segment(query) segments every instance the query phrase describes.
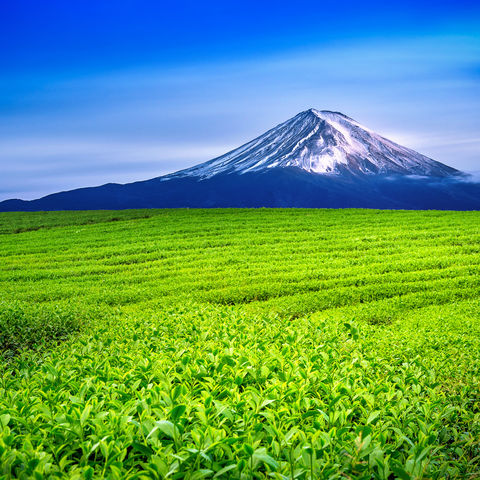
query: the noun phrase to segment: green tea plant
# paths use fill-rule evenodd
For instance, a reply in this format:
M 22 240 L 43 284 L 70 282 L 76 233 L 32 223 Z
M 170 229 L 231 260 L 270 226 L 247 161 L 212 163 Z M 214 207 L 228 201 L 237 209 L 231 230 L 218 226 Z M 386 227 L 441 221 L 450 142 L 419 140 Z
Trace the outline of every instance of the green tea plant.
M 225 210 L 154 210 L 142 211 L 19 213 L 0 214 L 0 479 L 20 478 L 199 479 L 472 479 L 480 477 L 480 214 L 476 212 L 427 212 L 344 210 Z

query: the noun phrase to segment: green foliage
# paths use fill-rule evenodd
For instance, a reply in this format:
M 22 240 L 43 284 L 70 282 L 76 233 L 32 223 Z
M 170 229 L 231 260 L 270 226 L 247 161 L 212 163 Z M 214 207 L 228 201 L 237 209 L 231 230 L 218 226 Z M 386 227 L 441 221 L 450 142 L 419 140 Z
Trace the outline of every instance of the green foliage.
M 73 332 L 78 331 L 86 319 L 82 317 L 83 312 L 78 312 L 73 305 L 38 305 L 22 304 L 18 302 L 0 302 L 0 357 L 6 358 L 28 348 L 33 349 L 50 345 L 56 341 L 64 339 Z
M 352 210 L 155 210 L 149 211 L 0 214 L 0 335 L 4 358 L 0 362 L 0 478 L 147 479 L 413 479 L 476 478 L 480 462 L 480 281 L 480 215 L 476 212 L 387 212 Z

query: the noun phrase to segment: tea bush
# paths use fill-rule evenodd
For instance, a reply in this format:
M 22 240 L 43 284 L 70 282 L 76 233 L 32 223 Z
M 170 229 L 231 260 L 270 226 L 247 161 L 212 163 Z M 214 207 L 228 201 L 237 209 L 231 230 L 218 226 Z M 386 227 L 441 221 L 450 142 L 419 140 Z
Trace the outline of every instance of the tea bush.
M 422 212 L 343 210 L 162 210 L 106 212 L 61 212 L 45 214 L 0 214 L 0 334 L 3 357 L 0 361 L 0 478 L 219 479 L 472 479 L 480 476 L 480 214 L 476 212 Z
M 44 347 L 55 341 L 62 340 L 72 333 L 79 330 L 84 321 L 72 305 L 49 305 L 45 306 L 39 305 L 22 304 L 18 302 L 0 302 L 0 356 L 7 357 L 15 354 L 22 350 Z

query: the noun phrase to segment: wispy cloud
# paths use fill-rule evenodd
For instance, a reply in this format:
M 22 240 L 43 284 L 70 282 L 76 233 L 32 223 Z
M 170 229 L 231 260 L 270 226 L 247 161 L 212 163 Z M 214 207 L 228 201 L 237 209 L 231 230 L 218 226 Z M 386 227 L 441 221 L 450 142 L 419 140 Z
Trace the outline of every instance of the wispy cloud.
M 150 178 L 168 173 L 177 169 L 180 164 L 184 168 L 209 159 L 212 152 L 219 156 L 231 147 L 227 145 L 213 145 L 184 143 L 178 144 L 115 141 L 111 142 L 102 142 L 85 139 L 58 140 L 32 137 L 20 140 L 8 140 L 0 141 L 0 150 L 2 154 L 2 178 L 0 186 L 0 200 L 14 196 L 25 199 L 32 199 L 59 190 L 65 190 L 87 186 L 92 186 L 110 182 L 123 183 Z

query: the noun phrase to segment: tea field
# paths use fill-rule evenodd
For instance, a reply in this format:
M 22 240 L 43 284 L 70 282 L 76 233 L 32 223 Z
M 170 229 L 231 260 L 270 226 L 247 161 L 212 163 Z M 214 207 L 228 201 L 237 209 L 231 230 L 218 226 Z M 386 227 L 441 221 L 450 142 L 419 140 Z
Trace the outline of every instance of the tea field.
M 480 479 L 480 212 L 329 210 L 225 210 L 165 210 L 27 213 L 0 213 L 0 479 L 300 479 Z

